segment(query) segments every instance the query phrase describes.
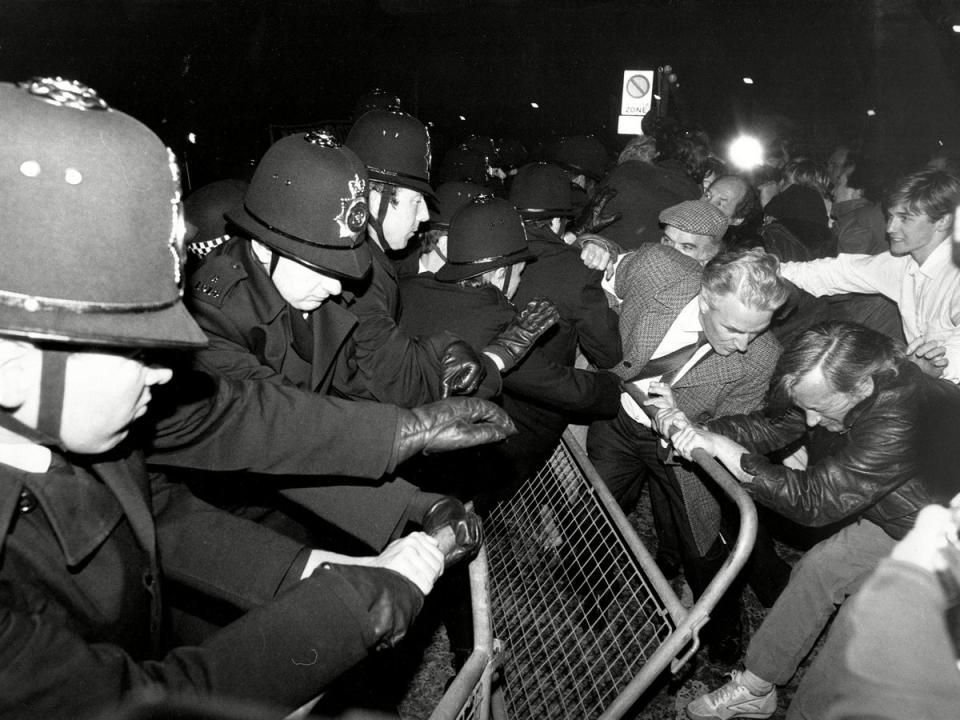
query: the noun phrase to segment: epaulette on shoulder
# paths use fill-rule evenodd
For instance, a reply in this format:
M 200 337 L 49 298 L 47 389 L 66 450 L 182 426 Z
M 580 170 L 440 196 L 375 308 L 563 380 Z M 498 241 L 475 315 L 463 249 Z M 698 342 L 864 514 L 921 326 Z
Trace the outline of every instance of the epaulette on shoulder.
M 192 273 L 190 283 L 191 298 L 220 307 L 233 287 L 239 282 L 247 277 L 247 273 L 241 264 L 231 257 L 224 255 L 209 257 L 207 261 Z

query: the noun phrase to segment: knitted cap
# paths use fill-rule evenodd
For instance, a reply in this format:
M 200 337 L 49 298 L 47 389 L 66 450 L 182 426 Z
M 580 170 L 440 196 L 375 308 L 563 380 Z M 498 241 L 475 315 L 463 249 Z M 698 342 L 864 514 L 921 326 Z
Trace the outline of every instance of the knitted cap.
M 671 225 L 681 230 L 692 234 L 719 237 L 725 232 L 729 222 L 728 218 L 715 206 L 703 200 L 694 200 L 683 202 L 665 209 L 659 215 L 659 222 L 664 225 Z

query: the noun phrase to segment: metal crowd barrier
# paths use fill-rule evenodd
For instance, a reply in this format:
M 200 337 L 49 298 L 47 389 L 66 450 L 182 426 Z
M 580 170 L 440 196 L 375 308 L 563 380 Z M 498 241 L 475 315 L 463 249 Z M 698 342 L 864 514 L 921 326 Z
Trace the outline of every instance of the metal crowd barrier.
M 622 718 L 669 665 L 676 673 L 699 647 L 698 634 L 716 603 L 746 562 L 756 535 L 756 511 L 750 498 L 715 460 L 699 450 L 693 457 L 739 507 L 740 529 L 734 549 L 701 598 L 689 610 L 685 609 L 593 468 L 580 444 L 568 430 L 546 465 L 510 499 L 498 504 L 484 520 L 485 547 L 470 566 L 475 649 L 431 716 L 431 720 L 605 719 Z

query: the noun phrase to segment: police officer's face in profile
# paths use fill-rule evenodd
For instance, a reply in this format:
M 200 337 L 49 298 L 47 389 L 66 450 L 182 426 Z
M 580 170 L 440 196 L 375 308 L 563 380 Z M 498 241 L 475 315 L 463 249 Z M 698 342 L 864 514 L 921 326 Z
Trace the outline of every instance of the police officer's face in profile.
M 286 302 L 299 311 L 308 312 L 315 310 L 330 297 L 341 294 L 342 286 L 340 281 L 288 258 L 280 257 L 272 276 L 273 283 Z
M 772 319 L 773 311 L 761 310 L 746 305 L 733 293 L 714 296 L 702 292 L 699 298 L 700 320 L 704 334 L 714 351 L 721 356 L 727 356 L 736 352 L 745 353 L 750 342 L 766 330 Z
M 429 220 L 429 213 L 426 201 L 422 194 L 409 188 L 397 187 L 383 222 L 383 233 L 385 237 L 380 240 L 387 245 L 382 249 L 400 250 L 404 249 L 410 239 L 415 233 L 420 223 Z M 371 194 L 370 212 L 371 216 L 377 217 L 380 197 L 374 190 Z
M 168 382 L 172 376 L 172 370 L 163 366 L 148 364 L 139 357 L 126 353 L 77 352 L 67 359 L 60 435 L 64 447 L 70 451 L 87 454 L 98 454 L 113 448 L 126 437 L 134 421 L 145 414 L 151 397 L 150 387 Z
M 128 434 L 133 423 L 146 413 L 151 396 L 150 387 L 169 382 L 173 372 L 166 367 L 150 364 L 132 352 L 78 351 L 70 354 L 66 362 L 61 408 L 60 437 L 63 447 L 72 452 L 84 454 L 100 454 L 118 445 Z M 29 343 L 0 339 L 0 405 L 28 427 L 37 427 L 39 415 L 43 352 Z

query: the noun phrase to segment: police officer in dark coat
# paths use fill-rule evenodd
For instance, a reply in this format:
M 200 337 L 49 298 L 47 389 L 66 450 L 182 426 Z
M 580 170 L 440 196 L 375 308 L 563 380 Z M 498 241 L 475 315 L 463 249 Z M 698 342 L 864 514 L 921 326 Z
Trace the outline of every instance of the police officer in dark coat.
M 535 163 L 520 169 L 513 181 L 509 199 L 523 219 L 529 248 L 537 260 L 526 266 L 514 300 L 519 307 L 536 297 L 547 297 L 557 306 L 561 321 L 540 341 L 540 347 L 555 363 L 571 366 L 575 363 L 577 346 L 592 364 L 601 368 L 612 368 L 623 358 L 618 326 L 618 316 L 610 307 L 601 285 L 602 272 L 588 269 L 580 260 L 580 249 L 566 244 L 562 238 L 566 222 L 574 213 L 569 184 L 561 168 L 545 163 Z
M 453 335 L 445 332 L 417 338 L 406 333 L 398 327 L 402 312 L 396 270 L 387 253 L 403 251 L 420 224 L 429 218 L 426 197 L 433 195 L 430 180 L 431 145 L 427 128 L 411 115 L 397 111 L 373 110 L 361 116 L 350 130 L 344 144 L 357 155 L 368 170 L 370 182 L 366 189 L 370 210 L 365 247 L 372 259 L 370 275 L 348 286 L 342 302 L 359 321 L 346 351 L 353 368 L 349 382 L 341 388 L 352 397 L 369 398 L 409 407 L 453 394 L 472 394 L 483 378 L 483 367 L 474 350 Z M 490 378 L 493 385 L 485 394 L 489 396 L 499 393 L 499 378 Z
M 357 370 L 356 357 L 348 352 L 358 322 L 353 313 L 328 300 L 342 291 L 341 278 L 362 278 L 368 273 L 371 255 L 362 235 L 366 221 L 365 170 L 354 154 L 325 132 L 284 137 L 269 149 L 259 164 L 241 206 L 226 214 L 236 234 L 208 254 L 190 280 L 192 307 L 211 344 L 195 356 L 199 367 L 225 377 L 263 383 L 263 414 L 299 413 L 317 403 L 314 394 L 343 394 Z M 418 522 L 440 497 L 422 493 L 401 479 L 367 485 L 329 481 L 325 487 L 316 487 L 316 479 L 280 490 L 285 501 L 275 496 L 276 481 L 264 482 L 255 477 L 224 479 L 207 475 L 190 479 L 194 487 L 211 501 L 271 525 L 303 540 L 319 541 L 311 532 L 312 519 L 294 520 L 299 506 L 324 519 L 367 546 L 379 550 L 410 521 Z M 328 426 L 324 417 L 305 415 L 302 433 L 354 435 L 346 453 L 333 449 L 330 463 L 313 472 L 379 479 L 378 475 L 365 474 L 363 456 L 381 443 L 379 426 Z M 446 401 L 399 413 L 399 427 L 406 438 L 421 437 L 427 428 L 449 427 L 464 402 L 472 402 L 476 420 L 493 407 L 465 397 L 455 406 Z M 328 397 L 325 402 L 349 423 L 351 412 L 367 405 Z M 390 470 L 412 453 L 404 451 L 390 462 Z M 367 442 L 370 449 L 358 448 L 356 441 Z
M 405 326 L 413 333 L 423 333 L 448 328 L 476 347 L 483 347 L 505 327 L 517 320 L 517 310 L 510 300 L 516 293 L 526 263 L 536 258 L 527 245 L 522 219 L 508 201 L 481 195 L 458 212 L 451 222 L 448 240 L 448 262 L 434 277 L 424 274 L 401 281 L 401 290 L 407 310 L 404 317 Z M 503 374 L 505 396 L 511 396 L 509 412 L 520 430 L 515 442 L 507 442 L 482 456 L 499 458 L 499 471 L 515 482 L 523 480 L 541 461 L 545 444 L 549 453 L 555 445 L 563 426 L 537 427 L 545 409 L 561 418 L 595 418 L 616 416 L 619 400 L 619 383 L 611 373 L 581 370 L 555 362 L 538 343 L 516 367 Z M 521 314 L 534 312 L 541 299 L 534 299 Z M 545 433 L 552 436 L 551 442 L 543 443 L 540 436 Z
M 424 534 L 411 535 L 405 563 L 376 567 L 318 564 L 321 555 L 302 547 L 290 555 L 270 532 L 201 504 L 182 487 L 147 473 L 132 428 L 147 411 L 151 396 L 172 378 L 161 351 L 201 347 L 207 339 L 182 307 L 183 232 L 176 167 L 168 150 L 144 125 L 108 107 L 90 88 L 58 78 L 0 87 L 1 169 L 0 219 L 6 261 L 0 270 L 0 691 L 0 718 L 98 717 L 138 690 L 232 697 L 289 711 L 312 699 L 332 679 L 376 647 L 400 638 L 444 565 L 437 542 Z M 272 584 L 275 597 L 198 646 L 171 649 L 161 646 L 161 584 L 171 575 L 202 588 L 207 578 L 191 573 L 223 564 L 236 571 L 235 586 Z M 223 383 L 221 391 L 183 416 L 177 443 L 255 424 L 262 435 L 273 429 L 267 416 L 222 412 L 235 388 Z M 285 463 L 283 442 L 256 450 L 265 465 Z M 294 431 L 286 415 L 276 420 L 279 432 Z M 257 462 L 249 448 L 237 448 L 238 455 Z

